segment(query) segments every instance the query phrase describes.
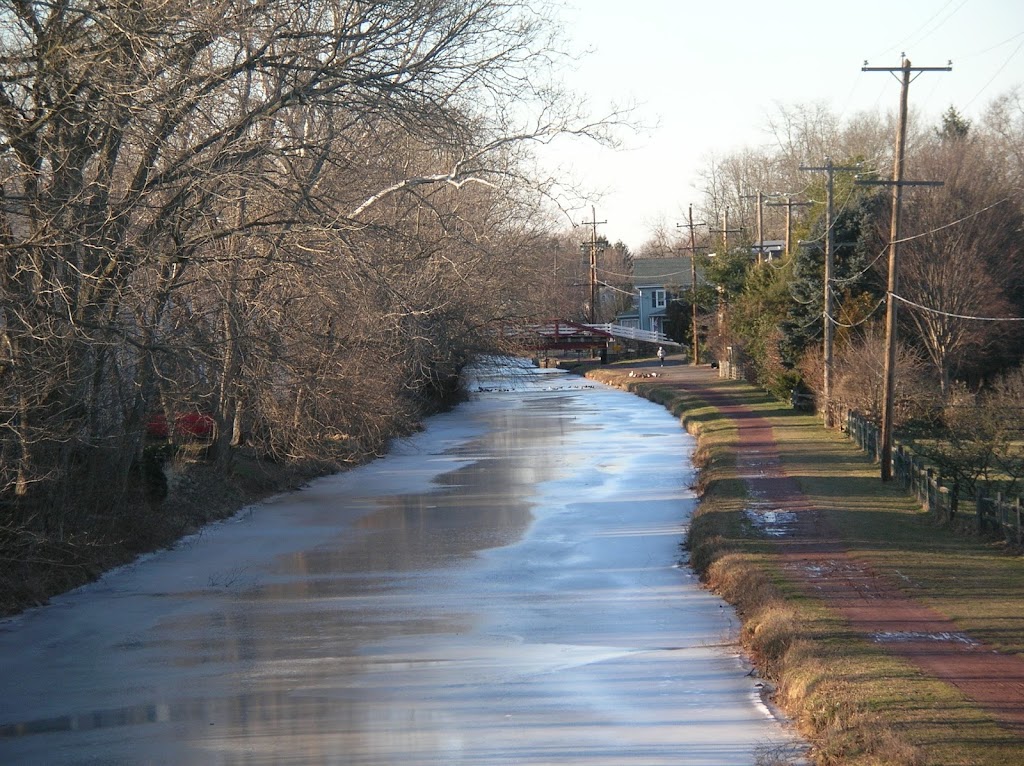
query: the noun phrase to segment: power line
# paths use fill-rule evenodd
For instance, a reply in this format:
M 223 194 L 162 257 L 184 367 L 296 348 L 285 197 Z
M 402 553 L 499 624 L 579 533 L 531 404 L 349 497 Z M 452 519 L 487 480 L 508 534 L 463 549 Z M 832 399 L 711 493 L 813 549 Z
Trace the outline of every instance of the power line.
M 861 320 L 851 324 L 841 322 L 836 318 L 832 316 L 832 322 L 837 326 L 849 329 L 857 327 L 869 321 L 881 306 L 885 304 L 886 298 L 882 297 L 876 304 Z
M 1012 198 L 1007 197 L 948 223 L 935 227 L 927 231 L 899 239 L 900 244 L 922 238 L 959 224 L 979 215 L 1001 204 L 1012 201 Z M 833 284 L 848 284 L 858 280 L 871 269 L 886 252 L 889 247 L 888 242 L 878 254 L 869 262 L 867 266 L 855 275 L 845 278 L 833 278 Z M 820 237 L 813 240 L 801 241 L 801 244 L 820 241 Z
M 1009 56 L 983 87 L 966 103 L 965 108 L 971 106 L 977 99 L 992 83 L 1003 71 L 1024 46 L 1024 41 L 1022 41 Z
M 877 256 L 869 262 L 867 266 L 855 275 L 845 278 L 837 278 L 833 279 L 833 284 L 848 284 L 857 281 L 873 267 L 887 251 L 889 247 L 888 242 L 881 250 Z
M 893 293 L 893 298 L 903 303 L 928 313 L 949 318 L 977 321 L 1002 322 L 1019 322 L 1024 321 L 1024 317 L 985 317 L 981 316 L 965 315 L 942 311 L 934 308 L 928 307 Z
M 922 238 L 959 224 L 979 215 L 997 206 L 1006 202 L 1013 201 L 1008 196 L 992 204 L 973 212 L 953 221 L 933 228 L 928 231 L 898 240 L 901 243 L 907 242 Z
M 604 281 L 598 280 L 599 285 L 619 293 L 633 297 L 636 295 L 635 291 L 628 291 L 623 289 Z

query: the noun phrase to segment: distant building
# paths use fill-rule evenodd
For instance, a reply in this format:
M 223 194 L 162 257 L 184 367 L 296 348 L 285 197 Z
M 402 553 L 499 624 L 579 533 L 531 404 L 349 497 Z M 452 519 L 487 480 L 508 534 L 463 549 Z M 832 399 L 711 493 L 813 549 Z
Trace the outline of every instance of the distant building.
M 632 282 L 635 293 L 633 308 L 617 315 L 614 323 L 626 327 L 664 333 L 668 305 L 673 298 L 681 296 L 691 290 L 691 256 L 668 258 L 634 258 L 632 264 Z M 698 272 L 698 284 L 702 277 Z
M 781 259 L 785 253 L 785 240 L 764 240 L 761 248 L 761 252 L 765 261 L 772 261 Z M 751 252 L 756 258 L 760 249 L 755 242 L 751 247 Z

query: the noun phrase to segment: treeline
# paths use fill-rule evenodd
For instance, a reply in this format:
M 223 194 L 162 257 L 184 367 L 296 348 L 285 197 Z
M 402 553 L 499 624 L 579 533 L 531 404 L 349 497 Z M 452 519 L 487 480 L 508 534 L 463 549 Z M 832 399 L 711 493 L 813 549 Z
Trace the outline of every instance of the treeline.
M 225 473 L 241 447 L 264 459 L 336 464 L 372 453 L 453 390 L 466 358 L 498 346 L 501 325 L 535 315 L 544 297 L 528 285 L 548 283 L 553 253 L 564 245 L 546 235 L 545 201 L 556 190 L 531 175 L 528 146 L 566 133 L 601 139 L 612 119 L 593 121 L 549 76 L 560 58 L 550 23 L 531 2 L 475 0 L 382 3 L 321 0 L 123 1 L 75 0 L 69 3 L 3 3 L 0 9 L 0 415 L 0 567 L 13 581 L 24 562 L 62 557 L 51 551 L 102 544 L 139 505 L 140 472 L 146 473 L 147 433 L 166 431 L 172 450 L 202 432 L 207 459 Z
M 867 113 L 842 121 L 824 107 L 785 108 L 769 122 L 770 146 L 710 160 L 705 175 L 704 221 L 721 222 L 728 208 L 733 233 L 727 250 L 720 235 L 705 239 L 704 269 L 710 285 L 701 297 L 708 342 L 719 359 L 728 358 L 727 346 L 750 378 L 786 401 L 795 389 L 824 404 L 824 258 L 827 210 L 827 162 L 845 169 L 834 173 L 832 233 L 834 245 L 831 326 L 834 335 L 830 406 L 837 412 L 851 408 L 877 421 L 883 401 L 884 329 L 892 188 L 869 182 L 892 179 L 894 122 Z M 905 187 L 903 194 L 897 297 L 899 320 L 895 406 L 897 426 L 906 434 L 922 434 L 921 449 L 930 449 L 950 477 L 959 475 L 965 488 L 984 478 L 1012 488 L 1024 477 L 1024 403 L 1023 399 L 1024 318 L 1024 104 L 1019 89 L 994 100 L 975 125 L 951 106 L 935 124 L 913 123 L 908 136 L 905 179 L 940 181 L 942 186 Z M 756 192 L 761 192 L 764 239 L 786 239 L 786 212 L 790 214 L 790 256 L 757 264 Z

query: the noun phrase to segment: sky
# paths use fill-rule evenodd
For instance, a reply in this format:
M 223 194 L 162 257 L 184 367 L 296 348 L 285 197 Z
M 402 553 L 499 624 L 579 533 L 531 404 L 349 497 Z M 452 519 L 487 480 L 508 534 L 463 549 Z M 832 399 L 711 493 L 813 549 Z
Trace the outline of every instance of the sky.
M 952 72 L 923 72 L 910 84 L 910 110 L 937 123 L 950 106 L 975 121 L 993 99 L 1024 83 L 1024 0 L 859 0 L 855 3 L 824 0 L 569 0 L 561 9 L 566 35 L 577 49 L 588 51 L 575 70 L 563 72 L 566 85 L 585 96 L 595 114 L 614 104 L 636 103 L 635 119 L 651 128 L 621 135 L 625 146 L 615 150 L 584 144 L 558 145 L 542 161 L 594 191 L 580 209 L 568 213 L 574 223 L 590 221 L 592 204 L 601 235 L 638 249 L 659 224 L 671 229 L 685 220 L 687 205 L 702 202 L 700 172 L 712 158 L 768 143 L 764 122 L 782 106 L 823 103 L 845 119 L 867 110 L 881 114 L 897 112 L 900 86 L 897 74 L 861 71 L 862 65 L 899 67 L 904 53 L 914 66 L 945 66 L 952 60 Z

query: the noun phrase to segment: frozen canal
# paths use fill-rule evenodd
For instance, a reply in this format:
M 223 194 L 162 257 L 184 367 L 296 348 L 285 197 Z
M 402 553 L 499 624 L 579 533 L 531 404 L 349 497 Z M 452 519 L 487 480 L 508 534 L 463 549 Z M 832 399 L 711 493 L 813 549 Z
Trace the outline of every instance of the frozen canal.
M 521 379 L 480 378 L 472 401 L 429 421 L 427 431 L 397 444 L 389 457 L 269 502 L 22 617 L 0 623 L 0 764 L 318 764 L 430 766 L 546 764 L 600 766 L 753 765 L 790 738 L 768 714 L 732 643 L 737 625 L 729 609 L 704 591 L 679 561 L 685 522 L 692 509 L 690 439 L 666 410 L 636 397 L 553 372 L 536 370 Z

